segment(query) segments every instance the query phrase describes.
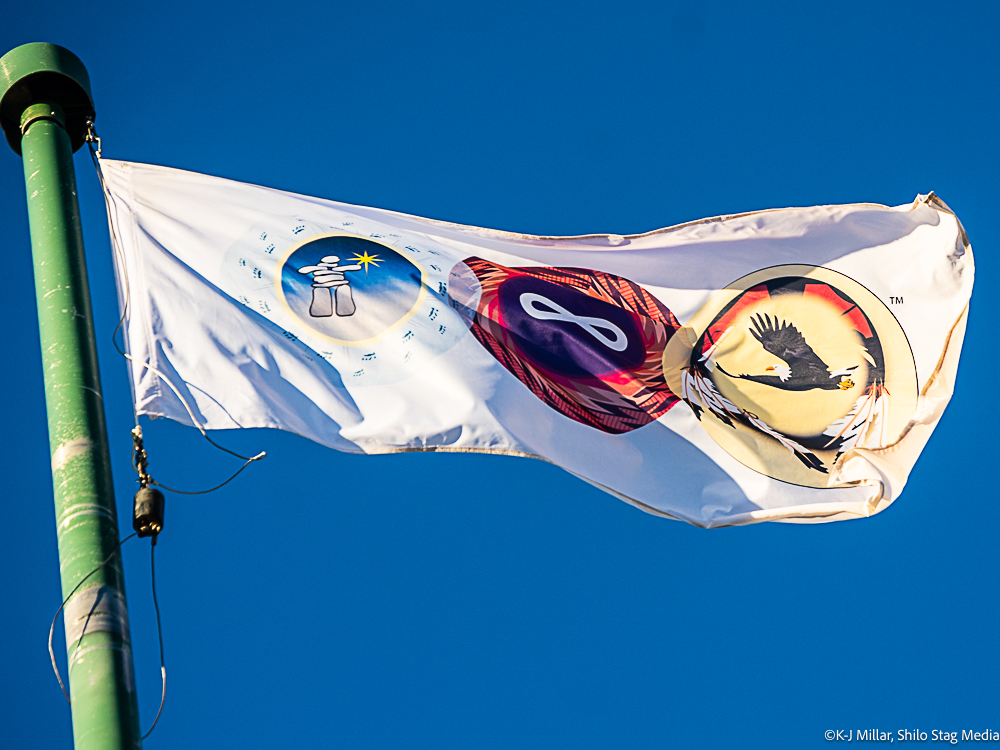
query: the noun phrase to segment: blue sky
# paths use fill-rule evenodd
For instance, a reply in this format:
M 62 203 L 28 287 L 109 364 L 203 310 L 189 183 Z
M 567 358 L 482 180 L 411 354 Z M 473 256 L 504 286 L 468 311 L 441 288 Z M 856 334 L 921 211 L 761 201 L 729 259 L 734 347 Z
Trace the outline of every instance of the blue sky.
M 998 169 L 998 10 L 986 3 L 634 3 L 354 4 L 54 3 L 41 0 L 7 8 L 0 31 L 0 52 L 31 40 L 70 47 L 89 66 L 106 156 L 173 166 L 308 194 L 471 224 L 538 234 L 635 233 L 707 216 L 783 206 L 867 201 L 896 205 L 933 189 L 959 214 L 977 251 L 977 288 L 954 399 L 897 504 L 870 520 L 806 527 L 779 525 L 704 531 L 644 514 L 548 465 L 523 459 L 453 455 L 348 456 L 270 430 L 224 433 L 226 446 L 269 455 L 224 490 L 201 498 L 170 496 L 157 561 L 170 687 L 165 713 L 146 747 L 395 748 L 814 747 L 828 728 L 997 729 L 997 507 L 990 436 L 998 415 L 993 396 L 997 221 L 993 203 Z M 61 596 L 21 161 L 6 148 L 0 163 L 5 269 L 4 425 L 0 445 L 3 490 L 0 733 L 7 747 L 71 747 L 70 715 L 47 662 L 46 630 Z M 94 173 L 82 151 L 77 166 L 120 515 L 126 529 L 134 483 L 129 464 L 131 413 L 125 367 L 109 343 L 118 316 L 104 208 Z M 209 447 L 192 429 L 158 421 L 145 427 L 152 472 L 167 484 L 197 489 L 223 480 L 239 463 Z M 131 541 L 124 552 L 142 725 L 154 717 L 160 689 L 147 545 Z M 316 467 L 337 468 L 347 478 L 332 494 Z

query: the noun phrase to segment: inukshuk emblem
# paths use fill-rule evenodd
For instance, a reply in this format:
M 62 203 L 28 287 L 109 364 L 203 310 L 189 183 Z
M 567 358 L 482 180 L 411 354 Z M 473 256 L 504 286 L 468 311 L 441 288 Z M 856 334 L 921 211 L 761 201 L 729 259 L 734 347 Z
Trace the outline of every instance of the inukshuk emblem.
M 362 266 L 358 264 L 341 265 L 339 256 L 329 255 L 322 258 L 318 264 L 304 266 L 297 269 L 299 274 L 312 274 L 313 285 L 312 300 L 309 312 L 311 317 L 331 317 L 336 310 L 336 316 L 345 317 L 354 315 L 356 308 L 349 281 L 346 277 L 347 272 L 360 271 Z

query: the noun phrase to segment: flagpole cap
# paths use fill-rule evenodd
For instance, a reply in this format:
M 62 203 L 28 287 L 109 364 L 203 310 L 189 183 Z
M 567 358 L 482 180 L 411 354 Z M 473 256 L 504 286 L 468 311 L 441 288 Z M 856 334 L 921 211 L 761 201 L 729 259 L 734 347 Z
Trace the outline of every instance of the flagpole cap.
M 9 146 L 21 156 L 21 118 L 26 109 L 39 103 L 56 104 L 65 114 L 65 126 L 74 152 L 83 145 L 88 119 L 93 119 L 95 114 L 89 76 L 83 63 L 75 54 L 60 46 L 49 43 L 29 43 L 10 50 L 0 60 L 0 123 Z

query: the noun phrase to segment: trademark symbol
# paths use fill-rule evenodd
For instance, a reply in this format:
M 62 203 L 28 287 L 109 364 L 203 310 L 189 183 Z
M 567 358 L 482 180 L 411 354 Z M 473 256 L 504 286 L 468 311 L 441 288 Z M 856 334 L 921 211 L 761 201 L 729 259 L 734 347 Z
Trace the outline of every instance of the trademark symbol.
M 890 303 L 893 304 L 903 304 L 903 297 L 901 296 L 890 296 Z

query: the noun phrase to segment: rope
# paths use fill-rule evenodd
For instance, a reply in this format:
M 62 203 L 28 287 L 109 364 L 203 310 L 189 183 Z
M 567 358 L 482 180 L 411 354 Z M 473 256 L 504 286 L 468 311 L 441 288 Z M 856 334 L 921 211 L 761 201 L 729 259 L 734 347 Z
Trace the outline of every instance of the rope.
M 152 594 L 156 615 L 160 655 L 160 664 L 162 683 L 161 701 L 155 718 L 149 730 L 142 736 L 140 741 L 144 741 L 152 732 L 158 722 L 164 706 L 166 693 L 166 673 L 160 611 L 156 593 L 155 568 L 155 556 L 156 538 L 155 534 L 152 538 L 150 562 L 151 564 L 151 572 Z
M 51 663 L 56 677 L 68 705 L 72 705 L 71 699 L 63 681 L 57 664 L 52 645 L 55 625 L 59 615 L 73 596 L 90 577 L 108 563 L 125 543 L 137 535 L 133 533 L 118 542 L 110 554 L 96 567 L 80 580 L 70 593 L 63 601 L 52 620 L 48 637 L 48 647 Z M 160 657 L 160 667 L 162 683 L 161 701 L 155 718 L 149 730 L 141 737 L 141 741 L 145 740 L 152 732 L 161 716 L 165 701 L 166 691 L 166 674 L 161 617 L 156 591 L 155 572 L 155 548 L 156 544 L 154 535 L 151 546 L 151 572 L 152 594 L 156 615 Z
M 255 457 L 247 459 L 245 463 L 230 477 L 218 485 L 209 489 L 196 491 L 185 491 L 172 488 L 154 479 L 150 478 L 150 484 L 156 485 L 170 492 L 185 495 L 199 495 L 211 493 L 223 487 L 232 481 L 245 469 L 254 461 L 265 456 L 263 452 Z
M 55 657 L 52 644 L 55 625 L 59 615 L 64 609 L 68 602 L 82 585 L 95 573 L 108 563 L 125 543 L 137 535 L 133 533 L 117 543 L 111 553 L 97 566 L 79 581 L 69 594 L 65 598 L 55 614 L 51 623 L 48 638 L 48 648 L 53 669 L 65 698 L 68 704 L 72 706 L 70 697 L 61 678 L 61 675 Z

